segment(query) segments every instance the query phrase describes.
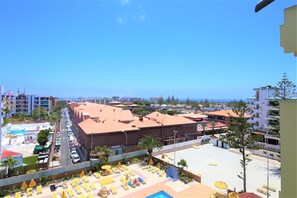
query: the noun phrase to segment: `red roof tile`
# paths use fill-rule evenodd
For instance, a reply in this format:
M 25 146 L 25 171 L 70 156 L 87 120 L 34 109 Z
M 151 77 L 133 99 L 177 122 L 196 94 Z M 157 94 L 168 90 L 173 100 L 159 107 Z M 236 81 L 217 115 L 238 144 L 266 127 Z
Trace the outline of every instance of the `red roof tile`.
M 2 157 L 0 158 L 5 158 L 10 157 L 22 155 L 21 153 L 16 152 L 8 150 L 4 150 L 2 153 Z

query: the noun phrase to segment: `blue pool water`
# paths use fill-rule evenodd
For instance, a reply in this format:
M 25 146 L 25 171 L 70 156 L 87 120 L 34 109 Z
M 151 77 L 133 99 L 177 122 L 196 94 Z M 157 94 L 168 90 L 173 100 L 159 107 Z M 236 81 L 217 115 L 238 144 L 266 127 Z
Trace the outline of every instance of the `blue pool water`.
M 24 135 L 26 132 L 26 130 L 12 130 L 10 131 L 11 135 Z
M 174 198 L 168 194 L 164 191 L 162 191 L 164 190 L 160 191 L 145 198 Z

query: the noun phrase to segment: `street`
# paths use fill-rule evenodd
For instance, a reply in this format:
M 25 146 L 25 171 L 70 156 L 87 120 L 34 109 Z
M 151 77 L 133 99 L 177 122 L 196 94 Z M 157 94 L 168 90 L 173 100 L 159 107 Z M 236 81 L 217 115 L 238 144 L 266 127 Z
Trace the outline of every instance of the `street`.
M 61 138 L 60 158 L 60 162 L 61 166 L 63 166 L 72 164 L 71 158 L 70 157 L 69 140 L 67 130 L 66 119 L 64 113 L 65 110 L 63 108 L 62 113 L 63 111 L 62 116 L 60 124 Z

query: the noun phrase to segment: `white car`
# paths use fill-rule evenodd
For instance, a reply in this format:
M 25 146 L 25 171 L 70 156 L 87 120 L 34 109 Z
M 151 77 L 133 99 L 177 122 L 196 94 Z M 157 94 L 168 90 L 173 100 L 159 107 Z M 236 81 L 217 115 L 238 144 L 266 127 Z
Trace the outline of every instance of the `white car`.
M 72 161 L 74 164 L 80 162 L 81 161 L 79 156 L 76 154 L 72 155 L 71 154 L 72 160 Z

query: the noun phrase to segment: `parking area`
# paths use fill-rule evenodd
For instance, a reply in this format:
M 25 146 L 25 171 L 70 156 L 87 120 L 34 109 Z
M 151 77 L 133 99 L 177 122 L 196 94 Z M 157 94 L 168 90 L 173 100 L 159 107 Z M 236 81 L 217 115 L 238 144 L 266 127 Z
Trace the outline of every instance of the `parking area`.
M 239 160 L 242 158 L 241 154 L 232 152 L 226 149 L 216 147 L 211 144 L 204 145 L 175 152 L 175 163 L 177 164 L 181 159 L 185 159 L 188 165 L 187 169 L 195 173 L 200 173 L 202 177 L 202 183 L 206 184 L 211 187 L 214 187 L 214 183 L 220 180 L 225 182 L 228 184 L 228 188 L 234 190 L 239 191 L 243 189 L 243 181 L 238 176 L 242 171 L 242 167 Z M 251 155 L 249 158 L 253 160 L 247 164 L 247 191 L 255 193 L 262 197 L 266 195 L 257 192 L 257 188 L 262 187 L 267 181 L 267 159 L 257 156 Z M 269 186 L 274 187 L 277 192 L 270 192 L 272 197 L 279 197 L 280 185 L 281 180 L 280 171 L 280 162 L 273 160 L 269 160 Z M 164 159 L 173 164 L 174 162 L 174 152 L 168 154 L 168 159 Z M 157 156 L 161 160 L 162 154 Z

